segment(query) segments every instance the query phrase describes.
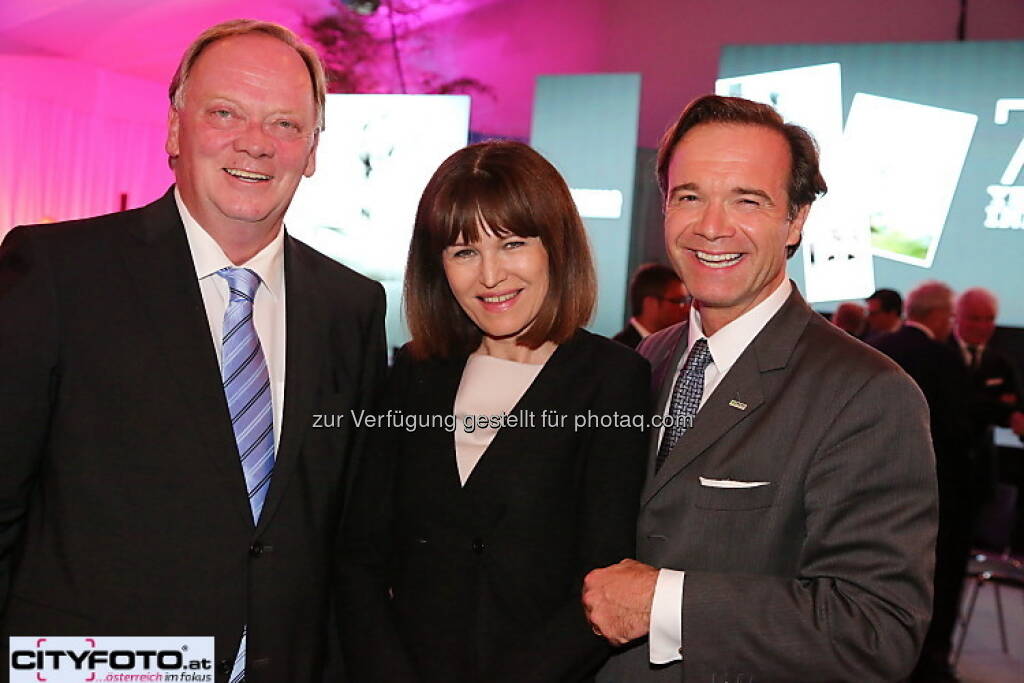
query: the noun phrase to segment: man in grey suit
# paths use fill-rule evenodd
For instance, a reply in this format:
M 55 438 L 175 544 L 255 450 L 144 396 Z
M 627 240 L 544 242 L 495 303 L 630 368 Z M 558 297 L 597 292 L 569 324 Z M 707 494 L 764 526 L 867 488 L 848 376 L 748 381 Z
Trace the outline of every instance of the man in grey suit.
M 688 321 L 651 335 L 639 348 L 652 363 L 657 412 L 666 427 L 653 430 L 650 460 L 638 523 L 637 558 L 591 572 L 585 580 L 584 605 L 595 632 L 624 648 L 598 675 L 601 682 L 668 681 L 722 682 L 899 680 L 913 668 L 929 618 L 936 523 L 936 484 L 926 405 L 918 388 L 894 363 L 832 326 L 810 309 L 785 274 L 786 258 L 796 250 L 811 203 L 825 190 L 813 141 L 803 128 L 786 124 L 772 108 L 741 99 L 706 96 L 692 103 L 665 137 L 658 155 L 658 178 L 664 193 L 667 254 L 696 301 Z

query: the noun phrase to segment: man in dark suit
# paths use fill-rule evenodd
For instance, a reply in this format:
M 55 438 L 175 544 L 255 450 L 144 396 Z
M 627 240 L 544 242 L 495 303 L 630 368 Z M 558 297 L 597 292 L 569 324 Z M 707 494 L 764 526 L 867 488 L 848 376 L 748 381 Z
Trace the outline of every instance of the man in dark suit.
M 1019 408 L 1020 402 L 1019 381 L 1012 360 L 989 345 L 996 328 L 998 301 L 994 294 L 983 288 L 970 288 L 957 297 L 954 330 L 947 343 L 956 353 L 966 372 L 969 380 L 968 411 L 972 421 L 972 457 L 975 473 L 975 502 L 980 505 L 988 498 L 998 478 L 996 456 L 992 433 L 993 426 L 1013 427 L 1024 421 L 1024 415 Z
M 953 291 L 943 283 L 931 281 L 922 284 L 907 295 L 907 320 L 899 330 L 880 337 L 874 346 L 894 360 L 914 379 L 924 394 L 929 406 L 931 435 L 935 453 L 939 495 L 939 528 L 936 549 L 933 614 L 921 656 L 912 680 L 925 682 L 955 680 L 949 665 L 950 647 L 970 544 L 971 514 L 971 465 L 968 453 L 970 427 L 967 412 L 968 385 L 966 373 L 955 352 L 945 344 L 951 330 L 953 310 Z
M 642 340 L 651 334 L 686 319 L 689 310 L 690 298 L 678 275 L 669 267 L 656 263 L 649 263 L 638 268 L 632 279 L 630 287 L 630 299 L 632 316 L 624 329 L 614 336 L 612 339 L 635 349 Z
M 63 224 L 15 228 L 0 247 L 0 458 L 0 636 L 46 636 L 214 636 L 216 681 L 319 681 L 324 663 L 334 544 L 357 441 L 350 420 L 333 429 L 316 429 L 317 414 L 341 415 L 365 405 L 384 368 L 382 288 L 286 235 L 282 219 L 302 176 L 312 174 L 325 97 L 323 72 L 315 53 L 284 27 L 241 19 L 210 28 L 187 50 L 171 85 L 167 148 L 177 185 L 157 202 L 132 211 Z
M 892 289 L 884 288 L 874 291 L 865 301 L 867 308 L 867 329 L 863 339 L 869 344 L 884 335 L 898 330 L 902 324 L 903 304 L 902 298 L 899 293 Z
M 591 572 L 585 580 L 584 605 L 595 631 L 626 649 L 607 664 L 597 680 L 612 683 L 651 681 L 777 681 L 898 680 L 912 669 L 929 617 L 936 502 L 933 457 L 928 438 L 926 407 L 919 391 L 899 367 L 813 313 L 785 275 L 785 260 L 797 247 L 811 202 L 825 190 L 813 141 L 801 127 L 786 125 L 772 108 L 742 99 L 707 96 L 694 101 L 664 138 L 658 159 L 659 180 L 665 194 L 665 231 L 668 254 L 696 301 L 688 321 L 651 336 L 638 350 L 651 361 L 658 417 L 667 425 L 653 429 L 649 468 L 638 525 L 638 558 Z

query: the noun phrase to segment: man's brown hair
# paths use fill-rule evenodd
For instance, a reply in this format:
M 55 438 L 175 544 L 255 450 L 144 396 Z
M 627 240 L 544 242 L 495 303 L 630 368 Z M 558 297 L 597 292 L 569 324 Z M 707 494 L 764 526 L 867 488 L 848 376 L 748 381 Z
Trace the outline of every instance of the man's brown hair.
M 639 317 L 643 311 L 643 302 L 648 297 L 655 297 L 661 299 L 669 286 L 680 281 L 680 277 L 671 267 L 658 263 L 647 263 L 638 268 L 635 272 L 630 284 L 630 300 L 632 317 Z
M 730 124 L 763 126 L 779 132 L 788 143 L 791 157 L 790 174 L 787 185 L 788 205 L 788 218 L 793 221 L 801 207 L 808 206 L 827 191 L 827 186 L 820 172 L 818 148 L 812 136 L 803 128 L 794 124 L 787 124 L 776 110 L 768 105 L 741 98 L 707 95 L 694 100 L 684 109 L 679 118 L 664 134 L 659 147 L 657 159 L 657 177 L 663 198 L 668 194 L 668 170 L 674 150 L 688 131 L 702 124 Z M 792 256 L 800 245 L 796 244 L 787 246 L 787 257 Z

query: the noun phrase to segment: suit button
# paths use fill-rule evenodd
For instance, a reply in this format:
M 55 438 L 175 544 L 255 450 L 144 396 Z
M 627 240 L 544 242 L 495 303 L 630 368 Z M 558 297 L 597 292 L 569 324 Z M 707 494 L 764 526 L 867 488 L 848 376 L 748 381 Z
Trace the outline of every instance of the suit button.
M 249 549 L 249 555 L 254 558 L 259 557 L 263 554 L 264 550 L 263 544 L 259 540 L 252 543 Z
M 478 555 L 482 554 L 484 550 L 484 544 L 482 538 L 474 538 L 471 546 L 473 552 Z
M 226 676 L 231 675 L 233 662 L 228 659 L 224 659 L 217 662 L 218 672 Z

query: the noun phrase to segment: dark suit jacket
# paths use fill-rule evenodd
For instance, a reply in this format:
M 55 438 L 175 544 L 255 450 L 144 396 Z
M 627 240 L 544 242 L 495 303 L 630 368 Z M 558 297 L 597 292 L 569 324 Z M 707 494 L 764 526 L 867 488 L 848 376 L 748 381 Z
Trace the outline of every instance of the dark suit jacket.
M 313 429 L 315 413 L 341 413 L 362 405 L 384 372 L 383 293 L 380 286 L 324 257 L 289 236 L 285 241 L 287 333 L 285 407 L 276 467 L 258 526 L 254 527 L 209 328 L 183 226 L 171 193 L 137 210 L 64 224 L 14 229 L 0 248 L 0 445 L 4 475 L 0 480 L 0 634 L 7 635 L 192 635 L 216 637 L 217 681 L 226 680 L 244 623 L 248 625 L 248 682 L 310 681 L 320 677 L 334 543 L 356 436 L 349 422 L 336 429 Z
M 968 367 L 958 342 L 952 334 L 947 343 L 954 352 L 966 374 L 968 383 L 966 402 L 971 423 L 970 444 L 975 486 L 974 501 L 977 506 L 990 497 L 999 479 L 998 451 L 993 441 L 993 426 L 1008 427 L 1012 413 L 1022 405 L 1017 373 L 1012 361 L 998 350 L 986 345 L 975 367 Z M 1010 403 L 1002 400 L 1008 394 L 1015 396 L 1017 401 Z
M 640 333 L 630 321 L 619 333 L 612 337 L 613 340 L 635 349 L 643 340 L 643 338 Z
M 971 426 L 968 415 L 968 385 L 966 371 L 958 353 L 942 343 L 930 338 L 925 332 L 909 324 L 896 331 L 880 337 L 873 346 L 891 358 L 913 378 L 924 394 L 928 404 L 930 416 L 930 427 L 936 458 L 941 504 L 966 513 L 971 486 L 971 472 L 968 454 Z
M 934 462 L 927 431 L 927 410 L 920 392 L 898 366 L 812 312 L 795 288 L 791 297 L 745 350 L 708 399 L 658 472 L 653 472 L 654 445 L 638 523 L 638 559 L 655 567 L 685 570 L 682 611 L 682 662 L 651 667 L 646 638 L 610 660 L 597 679 L 609 683 L 747 681 L 872 681 L 900 679 L 913 668 L 929 618 L 936 509 Z M 663 409 L 688 336 L 685 322 L 650 336 L 639 349 L 652 363 L 654 390 Z M 701 483 L 700 478 L 770 483 L 752 488 L 714 488 Z
M 954 352 L 968 376 L 969 386 L 968 404 L 970 416 L 975 423 L 976 431 L 988 426 L 996 425 L 1007 427 L 1010 416 L 1017 406 L 1001 400 L 1004 394 L 1015 394 L 1019 403 L 1021 398 L 1016 370 L 1008 357 L 987 345 L 983 349 L 980 359 L 975 368 L 968 368 L 957 340 L 951 335 L 947 344 Z
M 575 415 L 644 416 L 647 408 L 648 364 L 637 354 L 604 338 L 582 331 L 557 349 L 512 412 L 535 416 L 534 426 L 500 429 L 463 487 L 457 473 L 453 433 L 442 427 L 383 430 L 368 454 L 348 526 L 350 547 L 343 555 L 347 577 L 342 595 L 343 644 L 354 679 L 362 683 L 413 681 L 444 683 L 549 683 L 586 680 L 609 653 L 606 643 L 591 632 L 580 603 L 581 582 L 588 570 L 617 562 L 633 553 L 636 505 L 643 476 L 646 436 L 641 428 L 575 428 Z M 462 356 L 448 360 L 413 361 L 400 356 L 388 385 L 386 408 L 407 416 L 450 416 L 467 357 Z M 541 411 L 568 416 L 563 427 L 542 427 Z

